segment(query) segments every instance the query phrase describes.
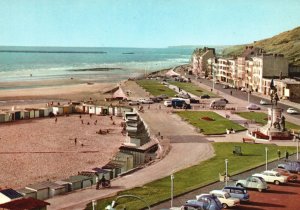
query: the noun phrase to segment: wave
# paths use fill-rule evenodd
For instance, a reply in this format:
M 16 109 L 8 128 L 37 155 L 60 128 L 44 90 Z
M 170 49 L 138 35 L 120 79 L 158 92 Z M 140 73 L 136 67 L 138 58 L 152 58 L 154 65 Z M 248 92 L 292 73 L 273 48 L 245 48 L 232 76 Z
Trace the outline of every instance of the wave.
M 120 70 L 123 68 L 90 68 L 88 69 L 77 69 L 67 70 L 70 71 L 78 72 L 93 71 L 97 72 L 106 71 L 116 70 Z

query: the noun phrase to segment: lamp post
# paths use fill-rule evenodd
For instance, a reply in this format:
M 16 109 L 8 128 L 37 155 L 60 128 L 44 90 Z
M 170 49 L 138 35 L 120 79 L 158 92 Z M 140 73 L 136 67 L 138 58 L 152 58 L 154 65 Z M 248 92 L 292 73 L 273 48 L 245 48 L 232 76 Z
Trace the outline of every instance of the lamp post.
M 250 103 L 250 90 L 248 90 L 248 103 Z
M 227 182 L 228 178 L 227 180 L 228 174 L 228 159 L 225 159 L 225 186 L 227 186 Z
M 266 170 L 268 170 L 268 149 L 269 148 L 265 147 L 266 157 Z
M 96 200 L 92 200 L 92 209 L 95 210 L 95 207 L 97 203 L 96 204 Z
M 297 162 L 299 159 L 299 145 L 300 133 L 298 133 L 298 138 L 296 139 L 297 145 Z
M 172 173 L 170 177 L 171 179 L 171 209 L 173 206 L 173 198 L 174 194 L 173 196 L 174 188 L 174 176 Z
M 124 198 L 129 198 L 127 197 L 135 198 L 143 202 L 147 206 L 148 210 L 151 210 L 150 206 L 146 201 L 139 197 L 134 195 L 120 195 L 122 196 L 118 196 L 115 201 L 114 199 L 111 204 L 112 205 L 109 205 L 104 209 L 109 210 L 115 210 L 115 208 L 114 207 L 118 205 L 117 202 L 119 199 Z

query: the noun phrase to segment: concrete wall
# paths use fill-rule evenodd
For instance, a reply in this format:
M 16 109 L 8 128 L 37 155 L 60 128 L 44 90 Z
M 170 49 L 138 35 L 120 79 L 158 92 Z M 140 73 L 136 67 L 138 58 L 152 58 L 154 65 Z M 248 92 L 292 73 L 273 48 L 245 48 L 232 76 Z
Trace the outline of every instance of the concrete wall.
M 263 55 L 263 77 L 272 77 L 274 76 L 279 77 L 282 71 L 282 76 L 287 77 L 288 75 L 288 69 L 289 65 L 287 59 L 281 56 L 267 55 Z

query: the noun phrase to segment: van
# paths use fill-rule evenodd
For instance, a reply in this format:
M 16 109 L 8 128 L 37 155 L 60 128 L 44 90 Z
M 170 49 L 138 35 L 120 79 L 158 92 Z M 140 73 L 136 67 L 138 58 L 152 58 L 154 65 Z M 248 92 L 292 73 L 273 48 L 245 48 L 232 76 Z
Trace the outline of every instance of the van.
M 222 100 L 213 100 L 210 104 L 210 108 L 215 109 L 224 109 L 226 105 L 226 101 Z

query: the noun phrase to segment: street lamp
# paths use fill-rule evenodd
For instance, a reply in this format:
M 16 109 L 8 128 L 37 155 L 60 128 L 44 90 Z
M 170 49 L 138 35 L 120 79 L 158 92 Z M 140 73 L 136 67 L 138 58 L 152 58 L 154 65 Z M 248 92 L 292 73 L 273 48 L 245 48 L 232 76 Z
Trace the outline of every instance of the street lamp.
M 150 206 L 146 201 L 139 197 L 134 195 L 120 195 L 122 196 L 118 196 L 115 201 L 114 199 L 111 204 L 111 205 L 106 206 L 105 210 L 115 210 L 115 208 L 114 207 L 118 205 L 117 203 L 117 199 L 118 200 L 122 198 L 126 198 L 130 197 L 135 198 L 141 201 L 146 204 L 146 205 L 148 209 L 149 210 L 151 210 Z
M 174 190 L 174 176 L 172 173 L 170 177 L 171 179 L 171 209 L 173 206 L 173 198 L 174 194 L 173 196 Z
M 228 174 L 228 159 L 225 159 L 225 186 L 227 186 L 227 182 L 228 178 L 227 180 Z
M 250 90 L 248 90 L 248 103 L 250 103 Z
M 265 147 L 266 157 L 266 170 L 268 170 L 268 149 L 269 148 Z

